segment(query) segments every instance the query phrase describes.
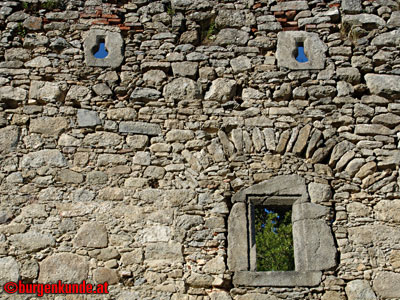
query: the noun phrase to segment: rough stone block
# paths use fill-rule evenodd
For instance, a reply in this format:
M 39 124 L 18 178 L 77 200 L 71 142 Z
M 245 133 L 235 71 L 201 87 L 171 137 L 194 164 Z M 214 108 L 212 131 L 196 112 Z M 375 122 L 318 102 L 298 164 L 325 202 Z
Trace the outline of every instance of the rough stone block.
M 255 272 L 241 271 L 234 274 L 233 281 L 234 285 L 245 286 L 253 286 L 257 287 L 262 286 L 290 287 L 299 286 L 317 286 L 321 281 L 322 272 L 318 271 L 299 272 L 297 271 L 279 271 L 259 272 Z
M 73 241 L 75 247 L 103 248 L 107 247 L 108 239 L 107 230 L 104 224 L 101 224 L 97 222 L 89 222 L 83 224 L 78 231 Z
M 324 270 L 332 268 L 336 266 L 336 249 L 330 227 L 326 224 L 324 220 L 312 219 L 304 219 L 293 223 L 293 235 L 295 264 L 296 270 L 308 271 L 315 270 Z
M 10 281 L 15 282 L 17 282 L 19 278 L 19 269 L 18 264 L 14 258 L 12 257 L 6 256 L 8 257 L 4 257 L 0 258 L 0 285 L 2 286 L 6 283 Z
M 328 48 L 319 38 L 318 34 L 299 31 L 287 31 L 278 33 L 278 41 L 276 54 L 279 67 L 285 67 L 292 70 L 324 69 L 325 65 L 325 53 Z M 308 62 L 301 63 L 296 60 L 294 54 L 297 49 L 297 45 L 300 41 L 304 44 L 304 52 L 308 59 Z
M 19 137 L 19 131 L 17 127 L 15 126 L 7 126 L 9 127 L 1 128 L 0 131 L 0 153 L 4 154 L 13 151 L 16 147 L 18 143 Z
M 84 109 L 78 109 L 77 116 L 78 127 L 91 127 L 96 126 L 101 124 L 101 121 L 99 117 L 97 112 Z
M 398 299 L 400 296 L 400 274 L 398 273 L 383 271 L 384 272 L 379 272 L 376 276 L 373 282 L 373 288 L 378 296 L 382 297 L 384 299 Z
M 142 122 L 136 122 L 122 121 L 124 122 L 120 122 L 119 128 L 119 132 L 124 133 L 141 134 L 145 135 L 154 136 L 161 134 L 161 129 L 159 125 L 157 124 L 148 123 Z
M 400 93 L 400 86 L 399 84 L 400 80 L 400 76 L 392 75 L 365 74 L 365 78 L 366 82 L 369 89 L 372 94 L 395 99 L 395 98 L 399 97 Z
M 56 283 L 60 280 L 64 283 L 77 283 L 81 282 L 87 278 L 89 265 L 84 257 L 75 254 L 67 253 L 59 253 L 46 257 L 40 264 L 40 271 L 39 275 L 38 282 L 43 283 Z

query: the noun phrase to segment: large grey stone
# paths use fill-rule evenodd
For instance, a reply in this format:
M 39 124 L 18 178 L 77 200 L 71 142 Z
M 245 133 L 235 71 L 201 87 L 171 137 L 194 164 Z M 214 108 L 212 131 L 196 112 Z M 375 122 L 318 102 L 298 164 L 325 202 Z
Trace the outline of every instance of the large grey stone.
M 391 272 L 387 271 L 378 272 L 373 282 L 373 288 L 378 296 L 382 297 L 382 299 L 399 299 L 400 295 L 400 274 L 398 273 Z
M 119 132 L 124 133 L 141 134 L 145 135 L 154 136 L 161 134 L 161 127 L 157 124 L 148 123 L 142 122 L 138 122 L 122 121 L 124 122 L 120 122 L 119 128 Z
M 40 283 L 56 283 L 60 280 L 64 283 L 79 283 L 83 280 L 87 279 L 89 266 L 87 260 L 83 257 L 75 254 L 67 253 L 58 253 L 50 256 L 44 259 L 40 264 L 40 269 L 38 281 Z
M 383 46 L 392 47 L 390 46 L 395 47 L 400 44 L 400 29 L 396 30 L 394 30 L 390 32 L 380 34 L 372 40 L 371 44 L 380 47 L 385 47 Z
M 31 132 L 43 134 L 45 136 L 58 136 L 62 131 L 66 130 L 69 126 L 68 120 L 66 118 L 60 117 L 42 117 L 35 119 L 31 119 L 29 128 Z
M 279 67 L 285 67 L 292 70 L 323 69 L 325 66 L 325 53 L 328 49 L 324 42 L 319 38 L 318 34 L 300 31 L 287 31 L 278 33 L 278 40 L 276 56 L 277 58 Z M 304 51 L 308 59 L 308 62 L 301 63 L 296 60 L 294 54 L 297 50 L 297 42 L 303 42 L 304 47 Z
M 358 13 L 362 11 L 361 0 L 343 0 L 341 4 L 341 8 L 344 13 L 348 13 L 352 14 L 354 13 Z
M 210 88 L 206 93 L 204 99 L 207 100 L 213 100 L 221 102 L 226 102 L 232 99 L 234 96 L 236 92 L 236 81 L 234 80 L 223 78 L 218 78 L 212 82 L 212 84 Z
M 28 252 L 35 252 L 44 248 L 51 247 L 55 245 L 55 239 L 51 235 L 39 233 L 40 232 L 29 231 L 29 232 L 18 234 L 12 235 L 9 239 L 14 246 L 20 250 L 24 250 Z
M 354 133 L 358 135 L 389 135 L 393 134 L 393 131 L 387 127 L 383 125 L 379 124 L 358 124 L 360 125 L 356 125 Z
M 353 280 L 349 282 L 348 282 L 345 289 L 348 300 L 375 300 L 377 299 L 368 281 L 364 280 Z
M 99 117 L 98 118 L 98 113 L 94 111 L 83 109 L 78 109 L 77 114 L 77 118 L 78 126 L 81 127 L 93 127 L 101 124 L 101 121 Z
M 88 66 L 109 67 L 116 68 L 121 65 L 124 57 L 122 52 L 123 46 L 123 40 L 121 34 L 117 32 L 113 32 L 99 29 L 94 29 L 89 31 L 87 36 L 84 41 L 84 45 L 85 61 Z M 106 57 L 102 59 L 94 57 L 94 53 L 101 39 L 104 39 L 105 47 L 108 53 Z
M 50 149 L 46 150 L 42 150 L 35 152 L 31 152 L 24 155 L 21 161 L 21 168 L 38 168 L 43 166 L 54 167 L 63 167 L 67 165 L 67 163 L 64 157 L 60 151 L 55 149 L 51 150 Z
M 171 64 L 173 73 L 176 77 L 187 77 L 192 79 L 196 79 L 196 77 L 198 69 L 198 63 L 196 62 L 177 62 Z
M 17 127 L 15 126 L 8 126 L 0 129 L 0 153 L 3 154 L 8 153 L 14 150 L 17 146 L 19 138 L 19 131 Z
M 232 10 L 222 9 L 218 11 L 218 14 L 215 20 L 215 23 L 218 28 L 225 28 L 229 27 L 231 28 L 233 27 L 240 28 L 244 26 L 250 26 L 255 24 L 255 18 L 253 14 L 245 11 L 243 10 Z
M 293 233 L 294 253 L 296 270 L 323 270 L 330 269 L 336 266 L 336 248 L 330 228 L 324 220 L 314 219 L 303 219 L 305 220 L 300 220 L 293 223 Z
M 26 90 L 18 87 L 5 86 L 1 86 L 3 87 L 0 87 L 0 102 L 5 102 L 9 100 L 17 102 L 21 102 L 25 100 L 28 94 Z
M 384 26 L 387 24 L 386 23 L 383 19 L 378 16 L 371 14 L 358 14 L 356 15 L 344 15 L 342 19 L 343 24 L 345 24 L 345 26 L 350 26 L 350 27 L 354 25 L 369 27 L 374 27 L 376 28 L 380 26 Z
M 387 97 L 394 99 L 400 96 L 400 86 L 399 84 L 400 80 L 400 76 L 392 75 L 365 74 L 365 78 L 366 82 L 369 89 L 372 94 L 375 94 L 380 96 Z
M 201 99 L 201 87 L 194 81 L 191 79 L 182 77 L 173 80 L 164 87 L 163 94 L 166 100 L 172 102 L 178 102 L 184 100 L 194 101 L 196 99 Z
M 0 258 L 0 286 L 2 286 L 6 283 L 10 281 L 15 282 L 17 282 L 19 278 L 19 269 L 17 261 L 12 257 L 7 256 L 5 257 Z
M 251 64 L 251 60 L 245 56 L 240 56 L 230 60 L 230 64 L 232 68 L 234 73 L 240 73 L 251 70 L 252 66 Z
M 115 133 L 107 132 L 95 132 L 97 133 L 87 134 L 83 140 L 83 145 L 87 146 L 100 147 L 110 147 L 119 145 L 123 140 L 123 137 Z
M 185 141 L 190 140 L 194 138 L 194 132 L 190 130 L 186 130 L 172 129 L 174 130 L 170 130 L 166 135 L 166 141 L 174 142 L 175 141 Z
M 400 208 L 400 200 L 381 200 L 375 205 L 374 210 L 375 211 L 376 219 L 382 221 L 396 223 L 400 223 L 400 216 L 398 212 L 399 212 Z
M 38 100 L 40 102 L 48 103 L 52 103 L 58 101 L 63 101 L 64 94 L 61 89 L 58 83 L 52 82 L 36 81 L 32 81 L 30 87 L 29 94 L 29 98 Z
M 97 222 L 89 222 L 83 224 L 79 229 L 73 241 L 75 247 L 103 248 L 107 247 L 108 241 L 108 237 L 107 230 L 105 225 Z
M 132 93 L 130 97 L 131 100 L 136 101 L 154 101 L 160 98 L 161 94 L 158 90 L 150 88 L 145 88 L 137 87 Z
M 50 66 L 51 66 L 51 61 L 45 56 L 38 56 L 31 60 L 26 62 L 24 65 L 26 66 L 24 67 L 39 68 L 44 68 Z
M 361 79 L 361 75 L 357 68 L 349 67 L 345 67 L 343 68 L 338 68 L 336 71 L 337 76 L 339 80 L 342 80 L 352 84 L 357 84 L 359 83 Z
M 16 60 L 25 61 L 29 60 L 30 56 L 30 50 L 22 48 L 8 48 L 10 49 L 6 49 L 5 52 L 4 56 L 6 61 L 14 61 Z
M 387 26 L 390 28 L 396 28 L 400 26 L 400 11 L 393 11 L 390 18 L 387 23 Z
M 249 39 L 249 34 L 246 32 L 241 30 L 230 28 L 226 28 L 224 29 L 223 29 L 219 32 L 215 41 L 216 44 L 221 46 L 234 45 L 245 45 Z
M 80 85 L 75 85 L 71 86 L 67 93 L 66 98 L 66 100 L 75 100 L 77 101 L 88 100 L 86 99 L 90 97 L 90 90 L 88 87 Z

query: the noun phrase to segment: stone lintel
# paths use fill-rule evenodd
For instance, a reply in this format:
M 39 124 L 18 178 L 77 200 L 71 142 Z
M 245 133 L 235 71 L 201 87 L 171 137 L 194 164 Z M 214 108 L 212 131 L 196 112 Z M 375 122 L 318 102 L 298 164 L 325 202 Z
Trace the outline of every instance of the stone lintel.
M 233 279 L 233 284 L 236 286 L 265 286 L 284 287 L 307 286 L 317 286 L 321 281 L 322 272 L 318 271 L 308 271 L 304 272 L 292 271 L 275 271 L 261 272 L 243 271 L 235 272 Z

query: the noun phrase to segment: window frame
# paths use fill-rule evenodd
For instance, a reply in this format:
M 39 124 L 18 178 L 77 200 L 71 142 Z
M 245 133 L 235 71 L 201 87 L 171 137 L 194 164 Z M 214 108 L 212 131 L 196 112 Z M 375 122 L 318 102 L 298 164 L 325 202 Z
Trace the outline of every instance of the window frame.
M 233 281 L 234 286 L 270 286 L 279 287 L 302 286 L 316 286 L 320 284 L 322 276 L 322 270 L 330 269 L 336 266 L 336 247 L 329 227 L 323 219 L 329 214 L 329 208 L 316 204 L 310 203 L 305 179 L 297 175 L 281 175 L 237 192 L 232 198 L 233 205 L 228 220 L 228 267 L 230 271 L 234 272 Z M 295 271 L 256 271 L 256 251 L 254 225 L 254 217 L 251 213 L 251 206 L 273 206 L 292 206 L 292 215 Z M 317 226 L 324 229 L 324 243 L 330 243 L 327 254 L 323 253 L 317 260 L 313 261 L 312 253 L 317 245 L 310 244 L 303 233 L 307 230 L 307 222 L 316 222 Z

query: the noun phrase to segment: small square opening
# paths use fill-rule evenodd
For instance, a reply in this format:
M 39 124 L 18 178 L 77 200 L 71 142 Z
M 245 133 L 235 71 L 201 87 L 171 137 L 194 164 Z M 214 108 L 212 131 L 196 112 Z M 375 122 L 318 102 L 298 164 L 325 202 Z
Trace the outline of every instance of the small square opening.
M 291 215 L 292 215 L 292 206 L 254 206 L 254 229 L 256 249 L 256 271 L 290 271 L 295 270 L 293 241 Z

